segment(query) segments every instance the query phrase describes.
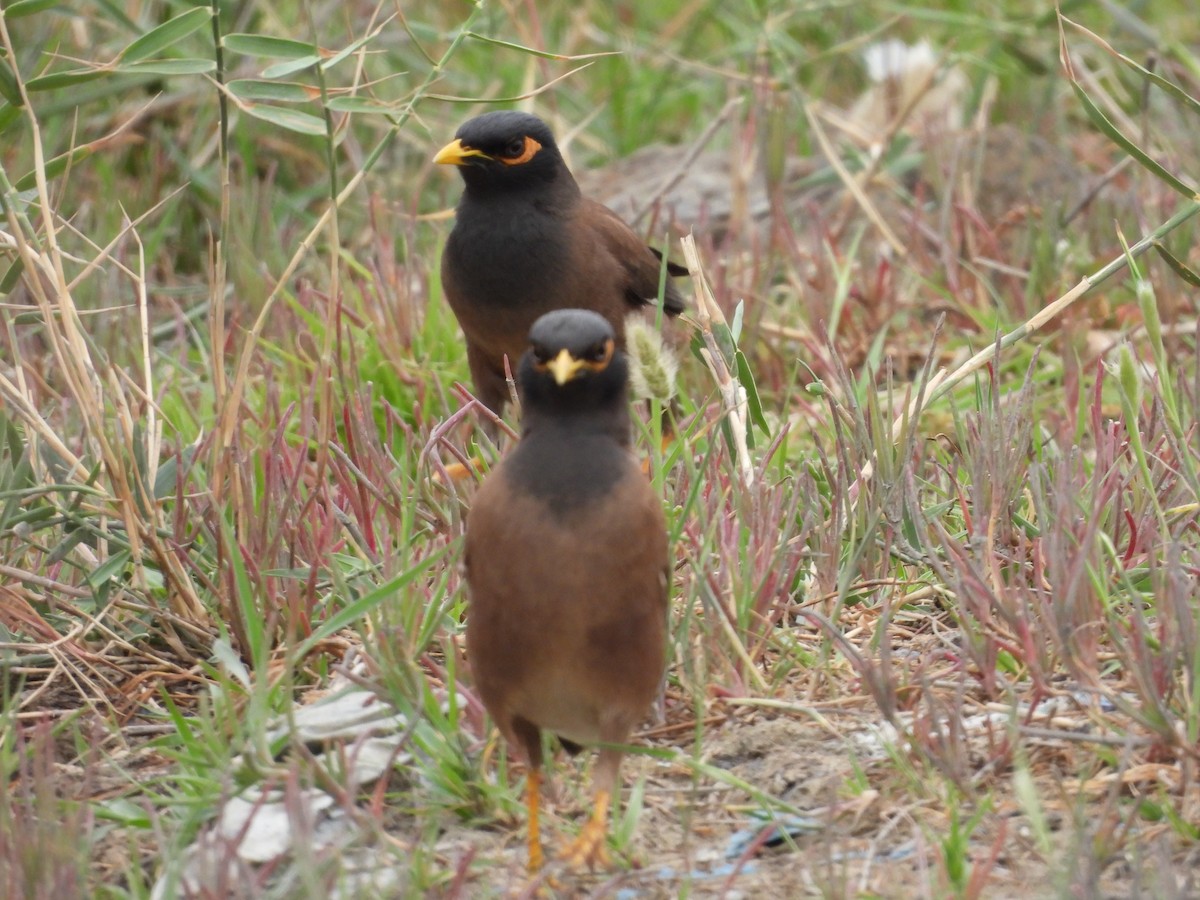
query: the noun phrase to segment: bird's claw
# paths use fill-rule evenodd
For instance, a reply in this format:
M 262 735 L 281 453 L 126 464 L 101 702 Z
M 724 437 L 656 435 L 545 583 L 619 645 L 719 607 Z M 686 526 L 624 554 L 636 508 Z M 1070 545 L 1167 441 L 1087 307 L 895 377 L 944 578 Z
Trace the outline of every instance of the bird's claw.
M 444 468 L 444 477 L 442 472 L 435 473 L 434 480 L 440 483 L 444 481 L 450 484 L 456 484 L 478 476 L 483 469 L 483 460 L 478 457 L 473 457 L 468 465 L 458 462 L 448 463 Z
M 586 868 L 593 870 L 598 867 L 603 868 L 607 867 L 611 860 L 606 844 L 605 822 L 593 818 L 585 823 L 576 839 L 561 852 L 560 857 L 569 868 L 576 869 Z

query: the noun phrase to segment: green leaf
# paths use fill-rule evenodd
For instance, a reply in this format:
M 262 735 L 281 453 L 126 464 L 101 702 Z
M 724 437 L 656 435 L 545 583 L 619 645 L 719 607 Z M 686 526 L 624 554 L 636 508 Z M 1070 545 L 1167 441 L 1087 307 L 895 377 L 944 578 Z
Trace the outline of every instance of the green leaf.
M 176 456 L 171 456 L 162 462 L 156 471 L 153 489 L 153 495 L 156 500 L 163 500 L 173 497 L 176 491 L 178 476 L 178 460 Z
M 11 459 L 9 463 L 10 469 L 0 486 L 0 493 L 8 495 L 0 511 L 0 529 L 10 533 L 17 524 L 25 498 L 27 489 L 31 488 L 34 483 L 32 465 L 29 453 L 20 430 L 0 413 L 0 426 L 2 426 Z
M 179 456 L 169 456 L 157 469 L 153 491 L 156 500 L 162 500 L 171 498 L 175 495 L 178 485 L 180 463 L 185 467 L 190 466 L 195 453 L 195 447 L 189 447 L 184 449 Z
M 1072 87 L 1089 117 L 1098 128 L 1147 170 L 1179 192 L 1190 199 L 1197 197 L 1197 190 L 1179 179 L 1150 157 L 1135 144 L 1124 136 L 1091 100 L 1078 83 L 1072 80 Z
M 23 105 L 23 101 L 16 81 L 10 69 L 6 66 L 0 66 L 0 98 L 2 98 L 14 107 L 19 107 Z
M 746 392 L 747 402 L 751 420 L 761 429 L 763 433 L 769 436 L 770 430 L 764 415 L 761 401 L 751 369 L 744 353 L 739 348 L 735 353 L 735 358 L 738 378 Z
M 249 104 L 243 107 L 244 111 L 254 117 L 290 131 L 303 134 L 322 136 L 326 135 L 326 124 L 324 119 L 307 113 L 265 105 Z
M 11 20 L 22 17 L 33 15 L 54 7 L 63 5 L 61 0 L 18 0 L 5 7 L 3 13 L 6 20 Z
M 234 33 L 225 36 L 222 40 L 222 46 L 226 49 L 248 56 L 293 59 L 307 58 L 315 56 L 319 58 L 319 49 L 315 44 L 288 39 L 254 34 Z
M 740 300 L 736 305 L 734 311 L 732 324 L 730 326 L 730 331 L 734 341 L 740 341 L 743 323 L 744 311 L 744 300 Z
M 0 106 L 0 135 L 20 116 L 18 107 L 5 103 Z
M 110 556 L 98 567 L 86 576 L 87 581 L 94 591 L 99 591 L 111 581 L 122 573 L 131 561 L 131 553 L 127 550 L 122 550 Z
M 236 98 L 249 102 L 312 102 L 320 97 L 319 90 L 294 82 L 277 82 L 252 79 L 240 79 L 228 83 L 227 88 Z
M 276 64 L 268 67 L 261 72 L 262 77 L 270 79 L 285 77 L 294 73 L 308 69 L 320 64 L 322 58 L 318 55 L 311 55 L 306 57 Z
M 46 566 L 53 566 L 60 562 L 80 544 L 90 536 L 83 528 L 77 528 L 66 535 L 51 551 L 46 560 Z
M 347 113 L 364 113 L 387 114 L 395 111 L 392 106 L 368 98 L 343 96 L 332 98 L 328 101 L 327 106 L 330 110 Z
M 1157 241 L 1152 245 L 1159 255 L 1175 273 L 1179 277 L 1191 286 L 1200 288 L 1200 274 L 1198 274 L 1170 252 L 1164 245 Z
M 293 651 L 293 659 L 302 659 L 319 643 L 338 631 L 349 626 L 365 617 L 372 609 L 386 602 L 392 601 L 400 591 L 450 553 L 452 547 L 447 545 L 414 564 L 411 568 L 395 576 L 368 593 L 356 599 L 331 615 L 314 628 L 312 633 L 297 645 Z
M 919 551 L 924 549 L 920 532 L 917 527 L 915 519 L 907 505 L 902 507 L 901 530 L 907 542 L 915 549 Z
M 573 61 L 592 59 L 608 56 L 620 55 L 620 51 L 609 51 L 577 55 L 565 55 L 536 49 L 523 45 L 490 37 L 470 30 L 466 36 L 479 42 L 512 50 L 525 54 L 550 60 Z
M 128 45 L 120 55 L 119 62 L 127 64 L 153 57 L 211 22 L 212 10 L 206 6 L 192 8 L 145 33 Z
M 1157 73 L 1147 69 L 1132 59 L 1120 53 L 1102 38 L 1085 27 L 1063 16 L 1063 20 L 1069 24 L 1102 49 L 1161 89 L 1191 109 L 1195 113 L 1200 114 L 1200 101 L 1193 97 L 1181 88 Z
M 737 351 L 737 344 L 730 329 L 724 321 L 712 321 L 711 326 L 712 333 L 722 356 L 728 364 L 732 362 Z
M 216 70 L 216 64 L 214 60 L 208 59 L 190 58 L 192 59 L 165 59 L 134 63 L 130 64 L 118 63 L 115 70 L 127 74 L 134 74 L 172 76 L 204 74 Z
M 127 827 L 132 827 L 140 829 L 150 829 L 156 824 L 141 804 L 127 797 L 116 797 L 93 804 L 90 808 L 95 810 L 98 819 L 119 823 Z
M 223 638 L 216 638 L 211 645 L 212 659 L 243 687 L 249 690 L 253 685 L 253 681 L 243 661 L 228 641 Z
M 23 261 L 18 257 L 11 265 L 0 280 L 0 296 L 4 296 L 11 292 L 23 271 Z
M 26 82 L 26 91 L 31 92 L 59 89 L 90 81 L 106 73 L 104 69 L 89 68 L 87 69 L 77 69 L 55 73 L 35 78 Z
M 358 39 L 323 61 L 320 65 L 323 71 L 327 71 L 368 43 L 372 36 L 369 35 Z
M 44 170 L 47 180 L 58 177 L 72 164 L 88 157 L 95 151 L 91 145 L 86 145 L 53 158 L 45 165 Z M 37 183 L 36 172 L 31 171 L 17 181 L 16 186 L 18 190 L 26 190 L 35 187 Z
M 1178 833 L 1190 841 L 1194 842 L 1200 839 L 1200 828 L 1195 824 L 1184 819 L 1175 808 L 1173 804 L 1167 803 L 1164 808 L 1164 813 L 1177 833 Z

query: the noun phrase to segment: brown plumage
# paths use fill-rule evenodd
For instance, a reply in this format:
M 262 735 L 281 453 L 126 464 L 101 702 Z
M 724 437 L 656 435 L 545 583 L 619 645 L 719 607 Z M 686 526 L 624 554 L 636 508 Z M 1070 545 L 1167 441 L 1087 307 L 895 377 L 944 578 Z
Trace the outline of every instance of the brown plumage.
M 529 865 L 535 872 L 543 862 L 538 826 L 542 730 L 556 734 L 570 751 L 586 745 L 623 745 L 652 703 L 664 674 L 669 557 L 662 506 L 631 451 L 624 354 L 615 347 L 615 332 L 600 315 L 584 310 L 561 310 L 538 319 L 529 336 L 530 349 L 521 359 L 518 378 L 522 407 L 522 438 L 516 447 L 482 483 L 467 517 L 465 566 L 470 598 L 467 620 L 467 655 L 479 695 L 506 739 L 520 748 L 528 761 Z M 620 749 L 601 746 L 594 774 L 595 808 L 566 856 L 573 865 L 603 863 L 609 802 L 619 785 Z
M 658 300 L 663 263 L 658 252 L 646 246 L 627 224 L 605 206 L 583 196 L 561 156 L 549 127 L 536 116 L 513 111 L 494 111 L 469 120 L 458 131 L 455 139 L 435 156 L 435 162 L 459 166 L 465 187 L 442 259 L 442 281 L 446 297 L 466 337 L 468 361 L 478 399 L 499 414 L 508 398 L 504 364 L 506 354 L 514 370 L 534 321 L 554 309 L 579 308 L 597 311 L 611 324 L 618 348 L 624 346 L 624 320 L 628 314 Z M 684 309 L 682 297 L 667 277 L 663 299 L 664 312 L 675 316 Z M 685 268 L 668 263 L 669 275 L 687 274 Z

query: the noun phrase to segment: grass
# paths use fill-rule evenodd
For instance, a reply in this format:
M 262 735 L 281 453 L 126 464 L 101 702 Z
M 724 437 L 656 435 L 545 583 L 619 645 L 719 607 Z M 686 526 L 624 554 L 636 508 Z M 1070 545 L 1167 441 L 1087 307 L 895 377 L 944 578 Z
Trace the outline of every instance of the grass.
M 613 845 L 633 866 L 571 882 L 578 892 L 700 896 L 935 896 L 1188 895 L 1196 890 L 1200 652 L 1197 644 L 1200 481 L 1194 182 L 1200 85 L 1194 17 L 1187 5 L 1044 7 L 1032 4 L 916 6 L 831 3 L 585 4 L 568 14 L 527 4 L 91 6 L 73 10 L 22 0 L 0 13 L 0 689 L 0 894 L 7 896 L 490 896 L 522 890 L 522 772 L 487 723 L 463 658 L 459 547 L 470 487 L 449 488 L 438 473 L 482 443 L 456 325 L 441 298 L 437 263 L 459 182 L 432 167 L 429 157 L 482 102 L 521 103 L 553 122 L 580 177 L 658 143 L 653 184 L 675 179 L 683 222 L 650 205 L 638 225 L 695 271 L 678 400 L 679 441 L 658 455 L 654 416 L 639 434 L 668 514 L 673 552 L 671 667 L 661 708 L 630 754 Z M 945 63 L 919 101 L 854 120 L 871 42 L 928 39 Z M 555 761 L 550 837 L 566 840 L 588 804 L 577 763 Z M 269 818 L 287 824 L 282 845 L 258 829 Z M 961 110 L 962 129 L 937 128 L 949 109 Z

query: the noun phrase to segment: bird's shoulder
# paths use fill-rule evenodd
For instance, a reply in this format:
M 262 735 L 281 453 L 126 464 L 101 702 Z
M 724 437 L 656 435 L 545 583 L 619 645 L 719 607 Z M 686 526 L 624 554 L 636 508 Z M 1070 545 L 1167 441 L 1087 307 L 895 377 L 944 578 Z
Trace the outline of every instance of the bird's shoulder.
M 639 307 L 654 301 L 658 294 L 663 263 L 661 254 L 646 244 L 630 225 L 615 212 L 600 202 L 590 198 L 582 198 L 575 216 L 583 223 L 589 246 L 602 246 L 619 267 L 625 295 L 632 306 Z M 673 316 L 684 309 L 682 297 L 668 276 L 665 286 L 665 310 Z M 667 262 L 668 275 L 680 274 L 681 267 Z
M 655 261 L 652 252 L 630 225 L 615 212 L 599 201 L 584 196 L 580 201 L 574 214 L 584 226 L 594 241 L 598 241 L 628 267 L 652 266 Z

